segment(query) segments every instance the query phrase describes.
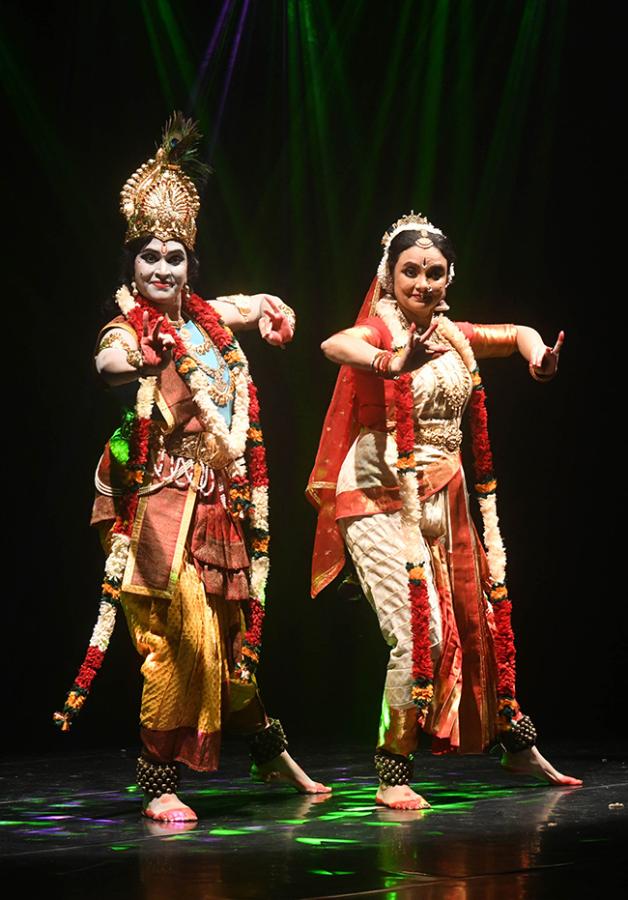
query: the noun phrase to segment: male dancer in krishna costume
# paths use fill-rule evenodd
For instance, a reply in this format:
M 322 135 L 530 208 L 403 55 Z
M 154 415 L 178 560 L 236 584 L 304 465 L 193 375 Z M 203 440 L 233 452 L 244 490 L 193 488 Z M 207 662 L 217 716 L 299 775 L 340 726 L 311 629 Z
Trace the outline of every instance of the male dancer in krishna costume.
M 287 752 L 287 743 L 280 721 L 267 718 L 256 683 L 269 561 L 268 481 L 257 394 L 244 354 L 232 332 L 256 327 L 269 344 L 282 347 L 293 338 L 295 313 L 278 298 L 264 294 L 229 296 L 206 302 L 190 288 L 198 266 L 194 253 L 199 197 L 194 179 L 205 175 L 195 155 L 200 136 L 194 123 L 176 113 L 166 127 L 156 157 L 147 161 L 125 182 L 120 207 L 127 221 L 125 248 L 128 279 L 115 294 L 120 314 L 106 324 L 99 335 L 95 359 L 97 370 L 109 385 L 136 385 L 136 401 L 107 445 L 96 472 L 96 493 L 92 521 L 100 530 L 107 553 L 99 616 L 87 653 L 62 712 L 54 717 L 64 731 L 83 705 L 109 642 L 118 605 L 123 609 L 134 645 L 142 658 L 143 691 L 140 717 L 142 750 L 136 777 L 144 796 L 143 815 L 159 821 L 195 821 L 196 813 L 178 799 L 179 762 L 199 771 L 216 770 L 223 730 L 247 738 L 257 778 L 286 781 L 303 793 L 322 793 L 330 790 L 309 778 Z

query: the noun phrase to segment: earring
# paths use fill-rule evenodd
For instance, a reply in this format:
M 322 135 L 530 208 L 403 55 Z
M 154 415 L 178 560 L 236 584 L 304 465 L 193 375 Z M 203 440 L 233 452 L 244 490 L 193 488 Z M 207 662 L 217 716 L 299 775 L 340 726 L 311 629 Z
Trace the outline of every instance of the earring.
M 131 292 L 133 297 L 137 297 L 138 295 L 138 290 L 135 281 L 131 281 Z
M 183 292 L 184 298 L 187 302 L 189 300 L 192 292 L 190 286 L 186 283 L 183 288 Z

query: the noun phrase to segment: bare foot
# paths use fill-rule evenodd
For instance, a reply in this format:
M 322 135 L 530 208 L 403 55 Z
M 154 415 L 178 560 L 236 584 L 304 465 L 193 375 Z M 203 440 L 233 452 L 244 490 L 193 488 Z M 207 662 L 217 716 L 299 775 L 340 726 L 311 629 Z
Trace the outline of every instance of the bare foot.
M 167 823 L 190 822 L 197 822 L 197 816 L 195 812 L 181 801 L 175 793 L 166 793 L 157 798 L 149 798 L 145 796 L 142 814 L 146 817 L 154 821 Z
M 285 749 L 281 754 L 267 763 L 259 765 L 254 763 L 251 770 L 251 776 L 267 783 L 284 782 L 291 784 L 299 793 L 314 794 L 331 793 L 331 788 L 311 779 Z
M 394 809 L 424 809 L 431 808 L 429 803 L 407 785 L 390 786 L 386 786 L 380 783 L 376 798 L 376 803 Z
M 501 759 L 502 766 L 509 771 L 519 774 L 525 774 L 530 775 L 548 783 L 561 786 L 578 786 L 583 784 L 582 780 L 565 775 L 557 771 L 540 753 L 536 746 L 513 754 L 505 751 Z

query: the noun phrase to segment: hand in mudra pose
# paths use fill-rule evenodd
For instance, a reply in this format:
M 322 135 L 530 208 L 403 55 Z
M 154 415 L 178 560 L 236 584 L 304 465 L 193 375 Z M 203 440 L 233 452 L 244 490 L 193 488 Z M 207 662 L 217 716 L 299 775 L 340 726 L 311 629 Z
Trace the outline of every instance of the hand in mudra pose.
M 440 344 L 430 341 L 431 336 L 437 328 L 438 321 L 434 319 L 430 325 L 423 334 L 418 334 L 415 323 L 411 324 L 408 330 L 408 341 L 406 347 L 395 356 L 391 362 L 390 371 L 397 374 L 401 374 L 416 370 L 426 363 L 448 352 L 448 348 Z
M 174 342 L 173 336 L 160 330 L 164 320 L 163 316 L 158 317 L 151 330 L 149 323 L 149 315 L 146 310 L 143 315 L 142 337 L 140 343 L 140 348 L 142 356 L 142 372 L 147 375 L 157 374 L 168 366 L 171 361 Z
M 279 299 L 270 295 L 264 294 L 260 303 L 260 315 L 258 326 L 261 337 L 271 345 L 284 349 L 286 344 L 292 340 L 294 333 L 293 327 L 287 315 L 281 307 Z

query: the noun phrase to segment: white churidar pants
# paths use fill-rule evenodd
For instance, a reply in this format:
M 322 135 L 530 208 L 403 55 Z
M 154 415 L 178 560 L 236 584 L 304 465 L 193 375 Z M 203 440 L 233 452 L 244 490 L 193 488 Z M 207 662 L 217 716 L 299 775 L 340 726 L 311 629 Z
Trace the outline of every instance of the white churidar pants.
M 408 577 L 401 527 L 401 513 L 397 511 L 392 513 L 380 513 L 370 516 L 346 518 L 338 521 L 365 595 L 377 615 L 382 635 L 391 649 L 385 684 L 385 698 L 390 707 L 403 709 L 414 705 L 411 697 L 412 679 L 412 640 Z M 442 625 L 438 593 L 435 587 L 429 551 L 425 542 L 421 551 L 414 556 L 417 561 L 424 561 L 430 607 L 430 643 L 433 663 L 438 660 L 442 641 Z

